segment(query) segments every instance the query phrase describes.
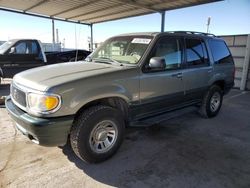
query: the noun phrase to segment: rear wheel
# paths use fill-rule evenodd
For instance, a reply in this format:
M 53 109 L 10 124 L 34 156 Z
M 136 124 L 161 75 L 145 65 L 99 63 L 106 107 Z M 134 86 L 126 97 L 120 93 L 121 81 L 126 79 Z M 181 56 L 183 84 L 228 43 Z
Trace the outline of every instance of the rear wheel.
M 94 106 L 82 112 L 76 119 L 72 127 L 70 135 L 70 139 L 72 148 L 76 155 L 83 160 L 87 162 L 94 163 L 100 162 L 105 160 L 112 156 L 118 149 L 121 144 L 123 139 L 124 129 L 125 125 L 123 120 L 122 115 L 118 110 L 108 106 L 98 105 L 99 106 Z
M 203 117 L 208 118 L 210 118 L 216 116 L 220 110 L 222 104 L 223 98 L 223 93 L 221 88 L 217 85 L 212 85 L 205 95 L 203 99 L 202 104 L 200 108 L 200 113 Z

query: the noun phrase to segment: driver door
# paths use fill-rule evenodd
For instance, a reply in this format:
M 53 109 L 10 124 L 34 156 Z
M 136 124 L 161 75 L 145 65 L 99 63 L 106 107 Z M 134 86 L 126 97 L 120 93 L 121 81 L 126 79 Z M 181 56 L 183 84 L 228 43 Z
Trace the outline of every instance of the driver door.
M 183 66 L 183 39 L 181 38 L 171 37 L 167 36 L 159 39 L 154 48 L 145 65 L 144 64 L 143 72 L 140 77 L 140 102 L 141 106 L 139 115 L 140 116 L 136 118 L 141 118 L 147 116 L 165 112 L 173 108 L 177 105 L 182 103 L 184 98 L 184 87 L 182 78 Z M 166 65 L 164 69 L 160 70 L 156 70 L 149 68 L 149 62 L 151 57 L 158 57 L 164 59 Z

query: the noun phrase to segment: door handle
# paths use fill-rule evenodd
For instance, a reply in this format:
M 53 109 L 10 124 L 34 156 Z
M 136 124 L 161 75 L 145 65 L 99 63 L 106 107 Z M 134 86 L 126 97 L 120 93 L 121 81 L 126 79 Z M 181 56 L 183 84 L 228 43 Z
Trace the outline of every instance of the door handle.
M 182 73 L 176 73 L 174 74 L 170 75 L 173 77 L 182 78 Z

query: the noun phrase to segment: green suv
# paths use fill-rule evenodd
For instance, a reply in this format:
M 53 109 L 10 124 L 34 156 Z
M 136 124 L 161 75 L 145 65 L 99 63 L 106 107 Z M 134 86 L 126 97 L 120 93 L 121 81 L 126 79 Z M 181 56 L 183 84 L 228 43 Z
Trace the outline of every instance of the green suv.
M 57 146 L 66 144 L 68 139 L 76 155 L 83 160 L 91 163 L 104 161 L 113 155 L 118 149 L 122 142 L 126 126 L 144 126 L 155 124 L 173 114 L 192 106 L 198 107 L 202 117 L 209 118 L 216 116 L 221 108 L 223 97 L 234 86 L 234 76 L 235 68 L 232 56 L 227 46 L 223 40 L 213 35 L 198 32 L 176 31 L 178 32 L 125 34 L 108 39 L 83 62 L 57 64 L 33 69 L 17 74 L 14 78 L 11 85 L 11 94 L 6 100 L 6 107 L 17 128 L 32 141 L 38 144 L 46 146 Z

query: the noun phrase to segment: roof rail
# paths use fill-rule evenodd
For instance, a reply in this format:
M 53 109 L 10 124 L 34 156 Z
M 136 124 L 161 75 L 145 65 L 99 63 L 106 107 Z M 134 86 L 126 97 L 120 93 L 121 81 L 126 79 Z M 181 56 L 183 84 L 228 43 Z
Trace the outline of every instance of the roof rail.
M 187 34 L 191 34 L 202 35 L 216 37 L 216 35 L 210 33 L 206 33 L 193 31 L 168 31 L 166 32 L 173 33 Z

